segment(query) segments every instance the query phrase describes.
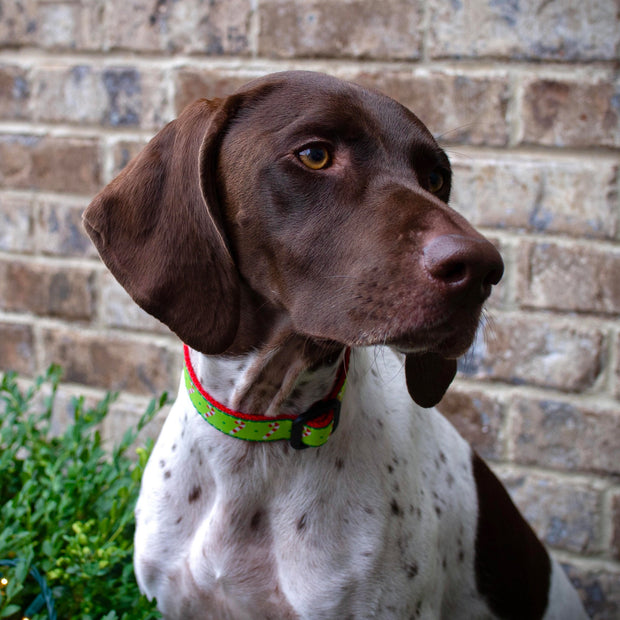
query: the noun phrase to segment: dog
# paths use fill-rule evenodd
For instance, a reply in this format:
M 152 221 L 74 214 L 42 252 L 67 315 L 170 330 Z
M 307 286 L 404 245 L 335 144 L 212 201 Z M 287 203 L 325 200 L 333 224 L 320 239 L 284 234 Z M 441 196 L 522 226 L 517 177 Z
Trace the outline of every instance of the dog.
M 167 325 L 184 342 L 185 362 L 179 391 L 146 468 L 136 509 L 135 571 L 140 587 L 168 619 L 386 619 L 435 618 L 577 619 L 586 617 L 579 599 L 558 563 L 552 560 L 485 463 L 434 408 L 456 373 L 456 359 L 468 349 L 478 328 L 483 304 L 502 276 L 503 262 L 495 247 L 448 205 L 451 183 L 450 162 L 423 123 L 410 111 L 385 95 L 320 73 L 284 72 L 256 79 L 227 98 L 195 101 L 153 138 L 140 154 L 91 202 L 84 215 L 85 227 L 109 269 L 139 305 Z

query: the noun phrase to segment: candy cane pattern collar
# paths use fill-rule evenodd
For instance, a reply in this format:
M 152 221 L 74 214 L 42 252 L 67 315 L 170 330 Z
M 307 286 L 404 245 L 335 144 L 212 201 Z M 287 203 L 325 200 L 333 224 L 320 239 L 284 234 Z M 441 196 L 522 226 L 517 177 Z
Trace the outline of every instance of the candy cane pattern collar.
M 192 366 L 188 346 L 184 344 L 184 380 L 190 399 L 198 413 L 213 427 L 229 436 L 249 441 L 264 442 L 287 440 L 296 450 L 311 447 L 318 447 L 325 444 L 338 425 L 341 404 L 346 385 L 346 376 L 351 349 L 346 349 L 343 361 L 339 369 L 335 383 L 329 395 L 324 399 L 316 402 L 304 413 L 298 416 L 283 415 L 275 418 L 261 415 L 248 414 L 232 410 L 220 403 L 207 393 L 199 381 Z

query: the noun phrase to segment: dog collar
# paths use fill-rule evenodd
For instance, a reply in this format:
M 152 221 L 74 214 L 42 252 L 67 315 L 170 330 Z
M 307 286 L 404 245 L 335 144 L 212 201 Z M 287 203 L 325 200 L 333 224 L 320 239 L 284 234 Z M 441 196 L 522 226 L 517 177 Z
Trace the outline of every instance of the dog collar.
M 341 404 L 346 385 L 346 376 L 351 349 L 346 349 L 343 361 L 339 369 L 335 383 L 329 395 L 324 399 L 316 402 L 305 412 L 298 416 L 285 415 L 277 417 L 270 417 L 239 412 L 230 409 L 210 396 L 200 383 L 192 366 L 188 346 L 184 344 L 184 381 L 191 401 L 198 413 L 213 427 L 229 436 L 249 441 L 264 442 L 287 440 L 294 449 L 304 449 L 310 447 L 318 447 L 325 444 L 338 425 Z

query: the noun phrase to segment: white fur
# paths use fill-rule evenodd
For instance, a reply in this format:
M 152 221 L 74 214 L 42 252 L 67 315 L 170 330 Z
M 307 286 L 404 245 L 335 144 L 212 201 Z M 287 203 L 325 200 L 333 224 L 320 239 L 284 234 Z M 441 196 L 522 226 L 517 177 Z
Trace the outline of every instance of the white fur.
M 582 609 L 581 602 L 577 593 L 571 584 L 564 571 L 556 560 L 552 560 L 552 570 L 549 603 L 547 611 L 543 620 L 561 620 L 573 618 L 586 618 L 585 614 L 581 615 L 577 615 L 577 611 Z
M 156 599 L 166 619 L 281 619 L 402 618 L 455 619 L 494 617 L 475 589 L 474 542 L 477 518 L 477 501 L 469 446 L 437 411 L 418 408 L 410 399 L 404 382 L 403 357 L 387 348 L 353 350 L 339 428 L 323 448 L 292 451 L 285 442 L 253 444 L 225 436 L 210 426 L 194 410 L 183 383 L 147 467 L 136 512 L 135 567 L 141 590 Z M 200 362 L 193 352 L 200 379 L 226 399 L 235 389 L 225 388 L 212 360 Z M 547 618 L 580 618 L 571 608 L 566 579 L 554 566 L 552 601 L 566 597 L 568 608 Z M 208 368 L 218 377 L 212 382 L 204 374 Z M 240 374 L 250 365 L 238 366 Z

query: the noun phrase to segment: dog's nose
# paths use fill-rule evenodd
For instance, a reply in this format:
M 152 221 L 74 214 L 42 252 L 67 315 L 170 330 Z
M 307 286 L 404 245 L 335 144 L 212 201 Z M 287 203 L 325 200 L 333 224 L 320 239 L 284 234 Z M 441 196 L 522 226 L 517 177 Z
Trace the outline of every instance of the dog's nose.
M 498 283 L 503 275 L 504 265 L 501 256 L 497 250 L 490 242 L 483 238 L 470 237 L 456 234 L 446 234 L 434 238 L 423 248 L 423 265 L 429 275 L 435 280 L 447 286 L 454 292 L 461 292 L 472 295 L 481 303 L 489 297 L 492 286 Z

